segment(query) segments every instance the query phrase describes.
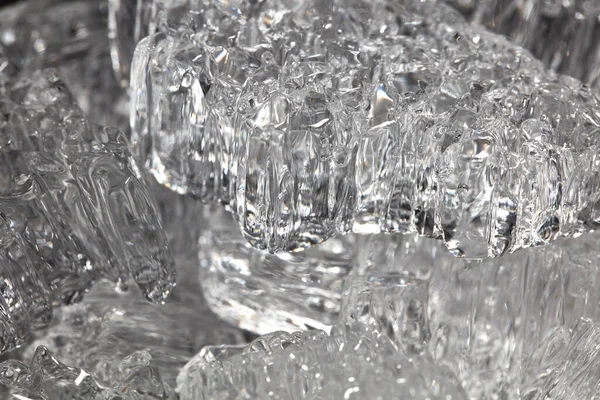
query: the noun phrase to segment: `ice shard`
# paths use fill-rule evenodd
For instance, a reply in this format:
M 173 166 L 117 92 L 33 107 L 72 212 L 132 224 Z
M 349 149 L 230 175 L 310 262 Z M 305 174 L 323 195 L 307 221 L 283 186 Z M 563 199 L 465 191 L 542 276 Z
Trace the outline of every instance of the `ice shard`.
M 321 245 L 302 252 L 292 254 L 283 252 L 272 254 L 255 249 L 248 244 L 231 215 L 221 208 L 203 206 L 196 212 L 188 215 L 187 220 L 192 219 L 205 228 L 200 233 L 199 261 L 200 269 L 199 281 L 207 301 L 213 311 L 226 321 L 258 334 L 265 334 L 280 330 L 291 332 L 303 329 L 320 329 L 328 332 L 338 318 L 343 281 L 354 267 L 354 258 L 359 247 L 360 238 L 355 235 L 347 235 L 332 239 Z
M 539 399 L 548 393 L 583 393 L 566 399 L 584 398 L 597 383 L 593 334 L 600 319 L 598 287 L 600 276 L 597 266 L 600 261 L 597 249 L 598 234 L 591 234 L 575 239 L 559 239 L 554 244 L 482 261 L 453 258 L 439 241 L 411 235 L 380 235 L 346 235 L 336 254 L 347 254 L 346 294 L 340 303 L 335 303 L 341 293 L 338 286 L 320 285 L 317 279 L 311 292 L 330 299 L 329 321 L 339 317 L 343 320 L 355 319 L 370 332 L 386 333 L 404 354 L 428 354 L 437 366 L 452 369 L 470 398 L 491 398 L 520 399 L 519 393 L 530 393 Z M 295 286 L 285 284 L 285 264 L 261 263 L 251 264 L 251 260 L 266 260 L 266 255 L 245 261 L 240 255 L 236 258 L 223 241 L 203 242 L 203 252 L 223 255 L 223 259 L 212 256 L 219 262 L 229 261 L 234 267 L 203 268 L 204 293 L 215 312 L 261 334 L 265 327 L 292 332 L 290 323 L 274 316 L 293 315 L 292 322 L 311 316 L 310 310 L 303 310 L 301 306 L 311 306 L 310 295 L 305 295 L 304 303 L 297 295 L 306 289 L 306 280 L 299 280 Z M 561 388 L 552 392 L 553 382 L 560 382 Z M 319 246 L 306 251 L 307 256 Z M 581 332 L 582 340 L 575 332 Z
M 111 53 L 114 71 L 121 86 L 127 87 L 129 83 L 130 69 L 135 47 L 138 42 L 149 34 L 149 27 L 153 4 L 151 0 L 108 0 L 109 15 L 108 19 L 109 35 L 111 43 Z
M 107 278 L 124 290 L 129 280 L 133 280 L 146 298 L 154 302 L 163 302 L 171 292 L 175 279 L 173 259 L 153 201 L 149 195 L 143 177 L 127 147 L 128 142 L 118 130 L 90 124 L 64 84 L 51 71 L 35 73 L 28 78 L 13 81 L 5 75 L 0 75 L 0 163 L 2 170 L 0 177 L 0 226 L 3 244 L 0 260 L 3 266 L 0 272 L 1 291 L 0 296 L 0 352 L 9 350 L 22 343 L 28 327 L 38 327 L 48 322 L 48 304 L 75 302 L 96 279 Z M 16 339 L 11 333 L 15 328 L 19 334 Z
M 290 2 L 275 0 L 262 2 L 158 1 L 154 25 L 159 32 L 139 42 L 133 64 L 131 124 L 137 152 L 159 182 L 178 192 L 223 204 L 234 214 L 247 240 L 255 247 L 273 252 L 304 249 L 342 233 L 413 232 L 441 239 L 455 256 L 474 258 L 496 257 L 506 252 L 549 243 L 560 236 L 576 236 L 594 229 L 598 223 L 598 140 L 600 129 L 600 101 L 579 81 L 550 72 L 527 51 L 480 27 L 468 23 L 445 3 L 383 0 L 315 1 Z

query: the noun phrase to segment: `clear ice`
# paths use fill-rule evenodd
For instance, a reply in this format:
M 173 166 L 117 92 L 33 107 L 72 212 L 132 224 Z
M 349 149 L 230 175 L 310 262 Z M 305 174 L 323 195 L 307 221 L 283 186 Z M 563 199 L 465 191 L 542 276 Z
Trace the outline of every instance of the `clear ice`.
M 126 87 L 129 85 L 130 70 L 135 47 L 138 42 L 149 34 L 150 25 L 150 20 L 152 13 L 152 0 L 108 0 L 108 36 L 111 42 L 111 57 L 115 74 L 121 86 Z
M 354 264 L 353 256 L 357 253 L 353 249 L 361 239 L 354 235 L 339 236 L 306 251 L 292 254 L 283 252 L 271 254 L 253 248 L 239 232 L 239 228 L 232 216 L 220 207 L 205 207 L 187 217 L 210 229 L 203 229 L 200 235 L 199 260 L 201 268 L 199 278 L 203 293 L 212 310 L 226 321 L 257 334 L 265 334 L 279 330 L 291 332 L 302 329 L 319 329 L 328 331 L 338 318 L 343 280 L 350 272 Z
M 0 74 L 0 163 L 2 170 L 0 177 L 0 240 L 2 244 L 0 255 L 0 353 L 23 344 L 30 328 L 40 328 L 49 322 L 52 304 L 75 302 L 96 279 L 107 278 L 124 290 L 131 277 L 146 298 L 154 302 L 164 302 L 175 282 L 174 263 L 156 209 L 123 134 L 113 128 L 105 128 L 89 123 L 66 87 L 51 71 L 35 73 L 29 77 L 14 81 L 6 75 Z
M 0 353 L 21 346 L 1 359 L 0 384 L 9 385 L 11 398 L 34 399 L 387 399 L 593 400 L 600 394 L 600 277 L 597 233 L 565 241 L 595 228 L 598 221 L 598 98 L 598 8 L 595 1 L 514 0 L 449 0 L 467 16 L 531 50 L 533 54 L 465 20 L 441 2 L 398 0 L 233 0 L 118 0 L 100 1 L 35 0 L 0 15 L 0 140 L 0 248 Z M 95 126 L 87 121 L 120 126 L 133 44 L 148 32 L 156 32 L 139 45 L 133 65 L 133 139 L 138 154 L 160 183 L 179 193 L 224 205 L 235 217 L 158 186 L 147 188 L 118 131 Z M 173 263 L 166 248 L 169 241 L 181 281 L 164 308 L 143 300 L 136 288 L 120 293 L 131 273 L 145 296 L 160 302 L 173 287 Z M 226 321 L 265 336 L 242 346 L 243 333 L 214 318 L 207 305 Z M 32 72 L 52 66 L 74 95 L 52 74 Z M 181 371 L 174 394 L 175 375 L 192 354 L 208 343 Z M 411 235 L 384 235 L 380 232 L 416 232 L 442 241 Z M 506 253 L 555 241 L 551 246 Z M 166 230 L 166 238 L 158 223 L 158 210 Z
M 596 0 L 526 0 L 447 0 L 447 2 L 458 9 L 475 23 L 482 24 L 487 28 L 507 36 L 516 43 L 528 49 L 549 68 L 579 79 L 596 91 L 600 90 L 600 3 Z
M 442 239 L 453 255 L 472 258 L 496 257 L 521 248 L 546 244 L 561 236 L 575 236 L 594 229 L 600 220 L 598 190 L 600 113 L 599 100 L 579 81 L 547 71 L 529 52 L 480 27 L 470 24 L 443 2 L 425 1 L 360 0 L 229 2 L 199 0 L 175 2 L 157 1 L 153 26 L 160 31 L 139 42 L 133 62 L 131 122 L 133 143 L 143 161 L 159 182 L 178 192 L 223 204 L 234 213 L 245 236 L 253 246 L 271 251 L 292 251 L 312 246 L 340 233 L 413 232 Z
M 107 382 L 118 382 L 117 366 L 121 359 L 134 352 L 144 350 L 150 353 L 165 382 L 174 386 L 176 373 L 188 360 L 204 346 L 216 343 L 236 344 L 245 341 L 241 331 L 221 321 L 211 312 L 203 298 L 198 278 L 197 243 L 198 234 L 196 225 L 183 223 L 191 212 L 198 208 L 197 202 L 174 193 L 155 183 L 151 186 L 151 193 L 155 198 L 168 239 L 175 256 L 178 283 L 165 305 L 157 305 L 146 301 L 132 290 L 125 293 L 116 293 L 110 283 L 98 283 L 86 293 L 84 300 L 77 304 L 62 307 L 56 310 L 51 326 L 43 332 L 39 332 L 31 343 L 25 347 L 24 355 L 27 359 L 39 345 L 51 348 L 55 356 L 65 363 L 82 368 L 95 377 Z
M 431 365 L 451 370 L 471 399 L 592 399 L 600 384 L 599 332 L 600 308 L 598 234 L 590 234 L 577 239 L 559 239 L 553 245 L 526 250 L 498 258 L 477 261 L 454 258 L 439 241 L 410 235 L 348 235 L 338 254 L 349 254 L 350 270 L 341 306 L 331 310 L 329 320 L 335 319 L 341 307 L 341 321 L 348 320 L 349 310 L 368 332 L 386 333 L 405 356 L 417 354 L 433 360 Z M 240 270 L 228 276 L 212 269 L 203 270 L 203 275 L 216 274 L 213 278 L 202 277 L 204 282 L 218 282 L 217 290 L 203 289 L 210 305 L 217 305 L 215 312 L 233 318 L 226 304 L 239 302 L 237 317 L 241 326 L 271 327 L 291 333 L 290 325 L 272 316 L 294 313 L 296 319 L 310 314 L 286 303 L 294 287 L 282 291 L 278 269 L 261 271 L 258 264 L 246 266 L 241 258 L 234 259 Z M 231 399 L 240 384 L 236 377 L 264 382 L 263 370 L 251 361 L 245 365 L 242 358 L 231 359 L 215 377 L 222 387 L 214 393 L 229 393 Z M 200 382 L 213 382 L 211 372 L 201 378 L 191 377 L 187 384 L 194 395 L 205 390 L 205 398 L 220 398 L 207 389 L 196 389 Z M 339 288 L 323 286 L 320 295 L 332 300 L 341 294 Z M 284 353 L 265 373 L 274 374 L 284 370 Z M 312 363 L 329 363 L 340 368 L 340 359 L 318 359 L 304 362 L 310 370 Z M 213 365 L 207 367 L 200 356 L 192 364 L 212 371 Z M 270 379 L 283 385 L 278 375 L 269 375 Z M 202 354 L 207 354 L 222 348 L 212 347 Z M 334 337 L 339 330 L 334 326 L 331 331 Z M 271 365 L 271 360 L 255 361 Z M 319 337 L 328 338 L 324 331 Z M 298 379 L 305 377 L 300 370 Z M 298 281 L 297 288 L 306 283 Z M 258 269 L 258 277 L 251 276 Z
M 118 365 L 119 381 L 115 387 L 97 380 L 85 370 L 67 365 L 59 360 L 44 346 L 40 346 L 36 350 L 29 365 L 17 360 L 10 360 L 0 363 L 0 382 L 14 389 L 13 398 L 21 400 L 125 400 L 177 400 L 176 396 L 171 388 L 162 382 L 159 370 L 155 366 L 149 353 L 145 351 L 136 352 L 123 359 Z
M 212 346 L 204 349 L 185 366 L 178 378 L 178 390 L 181 400 L 276 399 L 386 399 L 393 400 L 442 399 L 449 400 L 468 399 L 459 382 L 450 369 L 436 366 L 428 355 L 408 354 L 400 351 L 398 342 L 383 329 L 401 320 L 403 313 L 411 313 L 412 301 L 419 302 L 419 292 L 423 293 L 417 282 L 399 277 L 391 277 L 383 285 L 370 292 L 349 291 L 344 310 L 346 314 L 341 319 L 331 336 L 320 330 L 316 330 L 290 333 L 276 332 L 259 337 L 245 347 L 237 346 Z M 377 303 L 389 313 L 369 313 L 371 321 L 363 317 L 370 311 L 368 302 Z M 408 323 L 418 324 L 409 317 Z M 386 304 L 386 299 L 394 304 Z
M 134 353 L 146 353 L 152 360 L 153 369 L 160 371 L 160 381 L 173 388 L 177 374 L 190 358 L 204 346 L 216 343 L 236 344 L 246 342 L 250 336 L 218 319 L 210 310 L 204 301 L 198 279 L 197 242 L 200 227 L 194 223 L 185 223 L 191 213 L 195 213 L 202 205 L 190 198 L 178 195 L 150 180 L 150 193 L 155 199 L 169 242 L 174 253 L 179 282 L 165 305 L 157 305 L 143 300 L 133 289 L 119 294 L 109 282 L 99 282 L 90 288 L 81 302 L 55 309 L 51 326 L 34 334 L 34 338 L 21 348 L 20 360 L 35 359 L 39 347 L 51 349 L 53 356 L 61 362 L 77 370 L 81 369 L 104 388 L 115 388 L 123 382 L 121 361 Z M 10 386 L 10 395 L 23 394 L 23 387 L 17 387 L 8 380 L 0 380 Z M 48 376 L 44 385 L 60 390 L 61 381 Z M 81 399 L 92 399 L 81 394 Z M 57 395 L 52 400 L 64 398 Z M 16 358 L 12 352 L 7 355 Z

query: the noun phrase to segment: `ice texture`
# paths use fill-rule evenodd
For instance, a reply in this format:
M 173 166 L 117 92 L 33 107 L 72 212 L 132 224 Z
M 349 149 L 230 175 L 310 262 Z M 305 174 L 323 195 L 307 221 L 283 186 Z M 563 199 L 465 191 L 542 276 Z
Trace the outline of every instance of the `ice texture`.
M 397 331 L 411 339 L 402 341 L 408 349 L 415 348 L 414 336 L 423 338 L 428 352 L 438 364 L 453 368 L 471 398 L 543 399 L 545 394 L 569 391 L 583 393 L 598 383 L 597 364 L 589 361 L 597 351 L 593 340 L 579 340 L 573 329 L 592 330 L 600 319 L 598 306 L 599 294 L 597 289 L 600 275 L 596 267 L 598 260 L 597 246 L 598 234 L 573 240 L 561 241 L 551 246 L 526 251 L 496 259 L 476 262 L 452 258 L 442 250 L 433 248 L 424 241 L 406 241 L 393 247 L 382 239 L 372 240 L 354 272 L 360 275 L 372 276 L 383 271 L 407 273 L 428 283 L 427 318 L 418 317 L 419 324 L 398 324 Z M 564 344 L 580 350 L 556 353 L 558 341 L 550 338 L 560 338 Z M 564 380 L 564 388 L 553 392 L 548 382 Z M 406 335 L 400 327 L 413 327 L 414 335 Z M 569 364 L 568 376 L 555 366 Z M 587 397 L 574 395 L 553 398 L 578 399 Z
M 600 262 L 600 254 L 597 250 L 598 234 L 586 235 L 576 239 L 560 239 L 551 245 L 529 249 L 497 258 L 476 261 L 452 257 L 439 241 L 412 235 L 378 235 L 346 235 L 335 252 L 347 255 L 349 272 L 343 301 L 337 306 L 335 300 L 340 294 L 339 287 L 323 285 L 314 280 L 312 291 L 331 300 L 329 321 L 334 320 L 342 309 L 341 320 L 348 320 L 350 314 L 370 332 L 386 333 L 404 355 L 421 354 L 431 358 L 436 366 L 452 370 L 471 399 L 542 399 L 554 393 L 564 394 L 552 397 L 571 400 L 589 398 L 598 384 L 597 327 L 600 320 L 600 272 L 597 267 Z M 309 314 L 298 305 L 310 305 L 309 299 L 289 302 L 296 288 L 307 285 L 300 279 L 295 287 L 282 289 L 283 273 L 275 264 L 245 263 L 243 258 L 232 258 L 237 268 L 225 274 L 217 268 L 206 268 L 201 271 L 208 302 L 219 315 L 239 320 L 238 324 L 261 333 L 262 326 L 291 332 L 290 324 L 272 315 L 294 315 L 296 320 Z M 203 243 L 203 252 L 229 254 L 228 244 L 224 240 Z M 237 304 L 238 313 L 230 312 L 230 304 Z M 319 248 L 306 250 L 307 254 Z
M 387 328 L 395 322 L 419 323 L 410 319 L 404 320 L 407 313 L 413 314 L 414 303 L 427 301 L 415 280 L 391 276 L 384 281 L 369 282 L 366 291 L 351 290 L 345 302 L 345 314 L 330 337 L 324 331 L 316 330 L 290 333 L 276 332 L 259 337 L 246 347 L 214 346 L 206 348 L 187 364 L 178 378 L 178 392 L 182 400 L 271 399 L 388 399 L 392 400 L 425 399 L 466 400 L 467 396 L 450 369 L 436 366 L 427 355 L 407 354 L 400 350 L 394 336 L 388 336 Z M 367 307 L 376 303 L 382 308 L 376 309 Z
M 13 391 L 13 398 L 35 400 L 117 400 L 140 400 L 144 399 L 167 400 L 176 400 L 177 398 L 170 387 L 162 382 L 159 370 L 155 366 L 149 353 L 144 351 L 135 352 L 124 359 L 118 364 L 119 380 L 116 385 L 112 386 L 98 380 L 83 369 L 72 367 L 61 362 L 44 346 L 40 346 L 36 350 L 29 365 L 17 360 L 10 360 L 0 363 L 0 382 L 10 387 Z
M 552 398 L 561 399 L 589 399 L 596 400 L 600 394 L 600 325 L 588 319 L 581 319 L 573 328 L 567 331 L 558 331 L 547 338 L 547 344 L 539 349 L 541 363 L 537 368 L 540 374 L 527 377 L 526 391 L 522 395 L 524 399 L 539 400 Z
M 199 278 L 203 293 L 213 311 L 226 321 L 258 334 L 265 334 L 279 330 L 291 332 L 303 329 L 317 328 L 328 332 L 338 317 L 343 280 L 350 272 L 354 264 L 352 248 L 360 239 L 352 235 L 339 236 L 306 251 L 292 254 L 283 252 L 272 254 L 252 248 L 241 234 L 231 214 L 219 207 L 205 207 L 188 217 L 196 220 L 199 225 L 205 226 L 200 235 L 199 259 L 201 268 Z
M 569 1 L 555 0 L 446 0 L 452 5 L 456 7 L 475 23 L 479 23 L 496 32 L 507 36 L 516 43 L 528 49 L 549 68 L 579 79 L 595 90 L 600 90 L 600 3 L 596 0 L 573 0 Z
M 191 199 L 176 194 L 155 183 L 151 186 L 151 193 L 156 200 L 170 245 L 175 254 L 178 283 L 165 305 L 158 305 L 145 301 L 133 290 L 118 294 L 109 283 L 99 283 L 89 290 L 82 302 L 55 310 L 55 316 L 50 327 L 38 333 L 35 339 L 25 347 L 24 356 L 27 360 L 39 345 L 46 346 L 63 362 L 83 369 L 104 382 L 118 382 L 118 364 L 123 358 L 136 351 L 148 351 L 159 369 L 164 382 L 174 387 L 176 374 L 186 362 L 204 346 L 217 343 L 238 344 L 246 340 L 242 331 L 224 323 L 211 312 L 204 300 L 198 279 L 197 239 L 198 235 L 197 224 L 186 224 L 190 213 L 200 205 Z
M 117 129 L 97 126 L 88 122 L 66 87 L 51 71 L 35 73 L 28 78 L 13 81 L 5 75 L 0 75 L 0 160 L 0 240 L 2 244 L 0 278 L 0 353 L 22 344 L 30 328 L 41 327 L 49 322 L 49 305 L 75 302 L 96 279 L 107 278 L 124 290 L 131 277 L 146 298 L 154 302 L 164 302 L 175 282 L 174 263 L 152 199 L 149 195 L 142 176 L 128 148 L 128 142 Z
M 192 0 L 175 2 L 157 1 L 156 32 L 139 43 L 133 62 L 131 119 L 132 141 L 140 157 L 159 182 L 180 193 L 223 204 L 233 212 L 246 238 L 253 246 L 273 252 L 299 250 L 322 242 L 341 233 L 414 232 L 441 239 L 455 256 L 474 258 L 494 257 L 526 247 L 546 244 L 561 236 L 577 236 L 596 227 L 600 219 L 598 191 L 600 113 L 599 100 L 581 82 L 546 70 L 529 52 L 478 26 L 469 24 L 446 4 L 433 1 L 360 0 L 228 2 Z
M 12 78 L 16 80 L 37 70 L 52 67 L 71 90 L 78 103 L 92 122 L 107 126 L 119 127 L 124 132 L 128 130 L 128 100 L 119 85 L 112 70 L 111 55 L 107 30 L 107 9 L 105 1 L 71 0 L 34 0 L 19 2 L 17 6 L 0 9 L 0 54 L 4 55 L 2 70 Z

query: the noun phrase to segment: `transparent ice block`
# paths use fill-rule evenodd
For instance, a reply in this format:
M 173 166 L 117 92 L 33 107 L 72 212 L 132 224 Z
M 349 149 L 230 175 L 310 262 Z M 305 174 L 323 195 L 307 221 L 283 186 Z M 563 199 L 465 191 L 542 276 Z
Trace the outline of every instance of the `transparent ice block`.
M 547 244 L 560 236 L 578 236 L 598 225 L 598 134 L 600 130 L 600 100 L 577 80 L 550 72 L 528 52 L 479 26 L 470 24 L 443 2 L 382 0 L 322 1 L 209 2 L 209 1 L 157 2 L 156 32 L 138 44 L 132 70 L 131 138 L 141 158 L 159 182 L 180 193 L 223 204 L 234 214 L 244 235 L 253 246 L 273 252 L 301 250 L 344 233 L 413 232 L 441 239 L 455 256 L 473 258 L 496 257 L 522 248 Z

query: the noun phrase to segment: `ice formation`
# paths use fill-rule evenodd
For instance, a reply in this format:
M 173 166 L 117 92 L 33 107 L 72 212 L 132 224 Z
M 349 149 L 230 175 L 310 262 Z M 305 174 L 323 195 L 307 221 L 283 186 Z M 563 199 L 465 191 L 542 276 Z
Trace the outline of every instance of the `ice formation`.
M 144 350 L 150 353 L 165 382 L 173 386 L 177 372 L 188 360 L 204 346 L 219 343 L 235 344 L 241 343 L 246 339 L 241 331 L 219 320 L 210 310 L 204 300 L 198 279 L 197 241 L 198 235 L 197 225 L 184 223 L 198 207 L 197 202 L 174 193 L 154 183 L 150 187 L 150 193 L 155 198 L 168 239 L 175 256 L 178 284 L 165 305 L 157 305 L 146 301 L 133 290 L 123 293 L 116 293 L 109 283 L 98 283 L 85 295 L 85 301 L 55 310 L 55 317 L 50 327 L 37 335 L 35 339 L 25 347 L 24 356 L 28 359 L 40 344 L 51 349 L 55 356 L 65 363 L 82 368 L 95 377 L 105 382 L 118 382 L 117 366 L 121 360 L 133 352 Z
M 354 259 L 360 238 L 352 235 L 339 236 L 306 251 L 292 254 L 283 252 L 272 254 L 252 248 L 241 234 L 237 225 L 231 215 L 219 207 L 206 207 L 188 216 L 200 225 L 211 229 L 203 229 L 200 235 L 199 258 L 201 268 L 199 278 L 203 293 L 213 311 L 226 321 L 258 334 L 265 334 L 279 330 L 291 332 L 301 329 L 320 329 L 328 331 L 338 318 L 343 279 L 348 276 L 354 264 Z
M 600 282 L 596 234 L 568 240 L 561 239 L 549 246 L 526 250 L 494 259 L 471 261 L 452 257 L 439 241 L 414 236 L 380 235 L 355 236 L 339 254 L 349 254 L 351 271 L 345 297 L 341 304 L 342 320 L 348 320 L 348 310 L 363 310 L 353 317 L 370 331 L 385 332 L 405 355 L 426 354 L 436 367 L 451 369 L 470 398 L 541 399 L 561 393 L 564 399 L 590 398 L 600 381 L 597 371 L 597 337 L 600 295 L 597 289 Z M 288 312 L 298 320 L 311 314 L 285 302 L 292 296 L 289 292 L 295 289 L 301 294 L 304 282 L 298 281 L 295 287 L 280 289 L 282 271 L 259 264 L 244 264 L 244 258 L 233 258 L 239 270 L 229 275 L 209 269 L 202 274 L 216 274 L 211 278 L 203 278 L 205 282 L 217 282 L 217 289 L 205 288 L 205 293 L 216 312 L 228 318 L 237 318 L 241 326 L 264 327 L 291 332 L 290 325 L 276 316 Z M 339 288 L 323 286 L 320 295 L 332 299 L 340 295 Z M 230 301 L 245 312 L 231 313 L 227 305 Z M 330 311 L 330 321 L 338 315 L 337 308 Z M 568 397 L 565 393 L 576 388 L 575 394 Z M 251 274 L 258 270 L 257 278 Z
M 111 68 L 110 48 L 107 33 L 106 9 L 101 1 L 73 0 L 37 0 L 33 1 L 22 1 L 11 7 L 5 7 L 0 13 L 0 54 L 4 55 L 2 71 L 14 80 L 28 76 L 36 70 L 53 67 L 57 74 L 67 85 L 72 92 L 77 102 L 91 121 L 106 126 L 117 127 L 125 132 L 128 128 L 127 118 L 128 110 L 128 101 L 121 90 Z
M 104 128 L 88 122 L 67 88 L 52 72 L 39 72 L 15 82 L 6 75 L 0 75 L 0 162 L 3 171 L 0 177 L 0 231 L 3 244 L 0 259 L 0 353 L 23 344 L 29 327 L 41 327 L 49 322 L 50 304 L 75 302 L 95 279 L 108 278 L 123 288 L 131 277 L 145 297 L 154 302 L 163 302 L 169 294 L 175 280 L 173 260 L 152 199 L 149 195 L 142 176 L 127 146 L 127 139 L 115 128 Z
M 580 81 L 548 72 L 529 52 L 478 26 L 469 24 L 447 5 L 433 1 L 358 0 L 231 2 L 192 0 L 175 3 L 156 1 L 155 34 L 139 43 L 133 63 L 131 123 L 136 150 L 158 181 L 176 191 L 223 204 L 235 214 L 242 231 L 253 246 L 273 252 L 298 250 L 322 242 L 340 233 L 413 232 L 442 239 L 453 255 L 475 258 L 495 257 L 521 248 L 546 244 L 561 236 L 577 236 L 594 228 L 598 222 L 598 134 L 600 130 L 600 102 Z
M 151 0 L 108 0 L 108 19 L 109 37 L 111 41 L 111 54 L 114 72 L 121 86 L 127 87 L 129 83 L 131 61 L 133 57 L 135 46 L 139 41 L 148 35 L 150 27 L 150 21 L 153 5 Z
M 36 351 L 29 365 L 17 360 L 10 360 L 0 363 L 0 382 L 11 387 L 15 392 L 12 398 L 34 400 L 130 400 L 176 400 L 177 398 L 170 387 L 162 382 L 159 371 L 153 364 L 151 355 L 144 351 L 134 353 L 122 360 L 118 366 L 120 380 L 116 387 L 112 387 L 96 380 L 85 370 L 69 366 L 56 359 L 46 347 L 40 346 Z
M 392 336 L 387 335 L 389 329 L 404 318 L 405 313 L 413 313 L 413 302 L 421 301 L 417 282 L 391 276 L 382 289 L 390 296 L 381 297 L 381 290 L 359 293 L 352 292 L 348 296 L 344 315 L 331 336 L 320 330 L 289 333 L 277 332 L 259 337 L 246 347 L 218 346 L 206 348 L 185 367 L 178 378 L 178 391 L 182 400 L 271 399 L 382 399 L 399 400 L 436 399 L 455 400 L 467 398 L 459 382 L 449 369 L 436 366 L 427 355 L 407 354 L 399 350 L 400 343 Z M 370 303 L 377 303 L 382 309 L 374 310 L 368 308 Z M 409 315 L 407 323 L 420 324 Z M 393 304 L 386 304 L 385 300 L 392 300 Z M 372 319 L 364 319 L 366 312 Z
M 600 218 L 598 192 L 600 113 L 598 97 L 598 8 L 595 1 L 399 0 L 123 0 L 93 1 L 35 0 L 0 16 L 0 193 L 0 353 L 21 347 L 0 357 L 0 399 L 4 383 L 14 398 L 91 400 L 186 399 L 421 399 L 572 400 L 595 399 L 600 391 L 600 257 L 597 233 L 564 240 L 594 230 Z M 89 123 L 118 124 L 134 43 L 148 32 L 154 33 L 139 44 L 133 64 L 133 141 L 144 164 L 161 184 L 176 192 L 226 206 L 217 210 L 161 187 L 148 190 L 121 133 Z M 226 321 L 263 335 L 245 346 L 238 343 L 248 335 L 214 318 L 205 305 Z M 145 301 L 137 292 L 160 303 L 172 289 L 174 265 L 180 273 L 180 282 L 165 308 Z M 447 2 L 462 10 L 467 18 L 508 36 L 512 43 L 453 12 Z M 177 394 L 171 389 L 180 367 L 201 347 L 208 344 L 179 372 Z M 120 293 L 130 275 L 139 287 Z M 57 310 L 51 322 L 53 305 L 74 302 Z M 161 231 L 157 209 L 167 230 Z M 51 66 L 56 72 L 34 72 Z M 169 257 L 168 240 L 176 260 Z

